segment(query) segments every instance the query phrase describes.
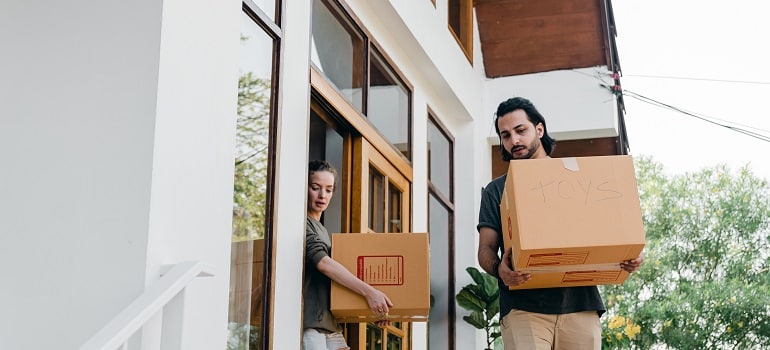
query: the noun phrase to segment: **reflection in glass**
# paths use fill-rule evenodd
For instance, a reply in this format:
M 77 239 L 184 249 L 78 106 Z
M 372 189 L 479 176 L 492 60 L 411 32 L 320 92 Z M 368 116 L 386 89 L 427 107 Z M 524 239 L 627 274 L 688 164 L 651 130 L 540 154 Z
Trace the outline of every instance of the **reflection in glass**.
M 310 127 L 308 152 L 310 160 L 325 160 L 332 164 L 338 172 L 339 179 L 336 179 L 336 185 L 334 191 L 333 199 L 329 204 L 327 208 L 323 213 L 322 222 L 330 233 L 342 232 L 342 204 L 343 202 L 341 184 L 342 184 L 343 158 L 343 137 L 333 128 L 322 119 L 317 113 L 315 109 L 311 109 L 310 118 Z
M 377 326 L 373 324 L 367 324 L 367 339 L 366 350 L 383 350 L 383 330 Z
M 362 111 L 363 99 L 362 94 L 365 60 L 365 49 L 363 37 L 341 11 L 327 6 L 328 2 L 321 0 L 313 0 L 312 16 L 311 61 L 356 109 Z
M 436 198 L 435 194 L 431 192 L 429 198 L 429 207 L 430 257 L 430 292 L 434 300 L 429 316 L 429 343 L 436 348 L 448 348 L 447 340 L 449 338 L 453 320 L 449 319 L 455 310 L 449 310 L 454 304 L 454 297 L 447 286 L 451 285 L 450 275 L 449 242 L 451 238 L 449 230 L 452 219 L 451 214 L 441 202 Z
M 450 168 L 452 153 L 450 141 L 440 130 L 433 121 L 429 119 L 428 128 L 428 137 L 429 181 L 447 198 L 452 198 L 452 194 L 450 184 L 451 169 Z
M 390 350 L 401 350 L 402 348 L 402 339 L 399 337 L 393 334 L 388 334 L 387 339 L 387 349 Z
M 389 189 L 389 199 L 388 203 L 389 207 L 388 215 L 389 217 L 389 229 L 387 232 L 395 233 L 402 232 L 401 217 L 402 194 L 397 187 L 390 184 Z
M 383 57 L 374 50 L 371 50 L 371 58 L 370 75 L 366 115 L 369 120 L 383 135 L 393 145 L 408 159 L 411 159 L 411 141 L 409 133 L 409 91 L 397 76 L 394 71 L 386 62 Z
M 386 198 L 385 189 L 385 176 L 380 173 L 376 168 L 370 166 L 369 175 L 369 226 L 374 232 L 381 233 L 385 232 L 385 202 Z
M 265 277 L 263 273 L 264 269 L 268 175 L 268 157 L 271 102 L 272 54 L 273 40 L 244 12 L 242 18 L 240 75 L 238 89 L 234 186 L 229 315 L 227 349 L 260 349 L 261 337 L 264 332 L 262 318 Z

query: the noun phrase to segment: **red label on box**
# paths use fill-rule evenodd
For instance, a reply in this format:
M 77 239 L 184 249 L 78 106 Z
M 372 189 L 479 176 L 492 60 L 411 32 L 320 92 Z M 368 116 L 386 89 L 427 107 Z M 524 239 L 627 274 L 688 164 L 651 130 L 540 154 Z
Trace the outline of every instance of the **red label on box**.
M 404 271 L 403 256 L 357 256 L 357 277 L 370 285 L 403 285 L 404 281 Z

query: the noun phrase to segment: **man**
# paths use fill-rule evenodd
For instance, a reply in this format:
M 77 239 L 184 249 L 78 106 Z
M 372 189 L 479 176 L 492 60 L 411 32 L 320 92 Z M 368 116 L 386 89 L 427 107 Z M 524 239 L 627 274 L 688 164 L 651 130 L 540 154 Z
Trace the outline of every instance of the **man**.
M 506 178 L 504 174 L 490 182 L 483 191 L 478 224 L 479 237 L 478 258 L 480 266 L 490 274 L 497 277 L 500 290 L 500 325 L 505 350 L 540 349 L 601 349 L 601 328 L 599 317 L 606 311 L 597 286 L 512 290 L 507 287 L 525 283 L 531 278 L 530 274 L 513 271 L 510 262 L 511 248 L 507 249 L 500 258 L 498 252 L 503 250 L 503 242 L 499 207 Z M 548 135 L 544 118 L 529 100 L 518 96 L 502 102 L 497 108 L 495 122 L 496 131 L 500 139 L 502 155 L 504 161 L 549 158 L 556 142 Z M 621 263 L 621 268 L 629 272 L 638 270 L 643 261 L 643 255 L 638 258 Z

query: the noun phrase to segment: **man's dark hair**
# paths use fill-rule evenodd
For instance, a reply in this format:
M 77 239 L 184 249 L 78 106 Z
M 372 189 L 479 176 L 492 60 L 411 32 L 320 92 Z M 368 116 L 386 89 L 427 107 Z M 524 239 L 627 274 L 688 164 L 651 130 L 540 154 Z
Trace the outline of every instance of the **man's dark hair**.
M 543 125 L 544 132 L 541 138 L 541 143 L 547 155 L 550 155 L 554 148 L 556 140 L 553 139 L 548 133 L 545 119 L 535 107 L 533 103 L 527 99 L 522 97 L 514 97 L 500 103 L 495 114 L 494 124 L 497 135 L 500 139 L 500 134 L 498 123 L 498 119 L 502 116 L 519 109 L 523 110 L 527 115 L 529 120 L 535 126 L 539 123 Z M 501 147 L 501 151 L 504 161 L 509 161 L 513 159 L 512 155 L 503 147 L 501 139 L 500 141 Z
M 331 164 L 326 161 L 322 160 L 310 160 L 308 168 L 309 172 L 308 173 L 308 177 L 312 176 L 315 172 L 322 171 L 327 171 L 331 173 L 334 177 L 336 184 L 337 174 L 335 168 Z

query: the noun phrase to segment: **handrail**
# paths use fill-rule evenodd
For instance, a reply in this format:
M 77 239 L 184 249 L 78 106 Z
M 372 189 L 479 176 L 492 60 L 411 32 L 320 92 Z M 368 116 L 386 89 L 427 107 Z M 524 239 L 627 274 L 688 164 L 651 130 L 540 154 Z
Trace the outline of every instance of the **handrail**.
M 116 349 L 125 345 L 129 338 L 147 322 L 159 311 L 165 307 L 169 302 L 189 285 L 191 281 L 198 277 L 206 277 L 213 276 L 210 267 L 199 261 L 186 261 L 170 266 L 164 266 L 159 280 L 148 288 L 126 308 L 81 346 L 78 350 L 93 350 Z

